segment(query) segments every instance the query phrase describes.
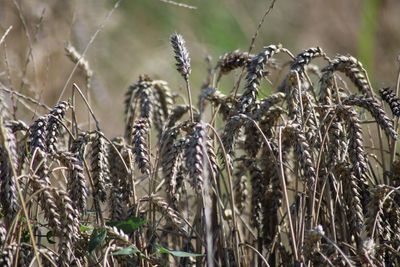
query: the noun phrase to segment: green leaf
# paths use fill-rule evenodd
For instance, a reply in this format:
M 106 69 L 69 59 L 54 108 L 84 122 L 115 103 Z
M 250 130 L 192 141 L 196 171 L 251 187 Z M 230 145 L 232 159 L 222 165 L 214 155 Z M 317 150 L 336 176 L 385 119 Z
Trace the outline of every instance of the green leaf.
M 134 246 L 129 246 L 131 247 L 127 247 L 119 250 L 111 254 L 115 256 L 121 255 L 128 256 L 126 255 L 131 255 L 139 253 L 141 254 L 141 252 Z
M 157 246 L 157 249 L 159 253 L 164 254 L 168 254 L 172 255 L 176 257 L 200 257 L 205 255 L 203 254 L 193 253 L 181 251 L 176 251 L 170 250 L 161 246 Z
M 53 238 L 54 236 L 54 232 L 52 231 L 48 231 L 46 235 L 47 240 L 50 244 L 54 244 L 56 243 Z
M 22 241 L 26 243 L 29 243 L 30 241 L 30 234 L 28 230 L 26 230 L 22 232 Z
M 81 224 L 80 227 L 80 232 L 83 233 L 91 231 L 95 228 L 94 227 L 90 225 L 85 225 Z
M 107 235 L 107 233 L 106 229 L 94 229 L 91 236 L 88 246 L 88 252 L 90 253 L 94 251 L 98 246 L 102 245 Z
M 20 218 L 21 222 L 26 223 L 28 221 L 25 216 L 20 216 Z
M 121 230 L 126 234 L 130 234 L 134 232 L 134 231 L 147 223 L 146 219 L 141 218 L 131 217 L 126 220 L 122 221 L 110 221 L 106 223 L 107 226 L 116 227 Z

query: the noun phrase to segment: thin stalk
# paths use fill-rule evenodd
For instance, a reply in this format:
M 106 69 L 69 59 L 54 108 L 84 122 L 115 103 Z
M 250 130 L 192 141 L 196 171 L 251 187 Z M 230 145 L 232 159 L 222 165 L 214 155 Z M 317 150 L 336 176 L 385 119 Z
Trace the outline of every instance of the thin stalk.
M 61 100 L 69 83 L 78 67 L 80 62 L 85 56 L 88 50 L 98 35 L 104 27 L 105 25 L 111 17 L 113 13 L 118 7 L 120 3 L 123 0 L 119 0 L 117 1 L 116 1 L 112 9 L 109 11 L 104 19 L 97 29 L 91 37 L 89 41 L 81 54 L 81 57 L 75 65 L 67 79 L 61 92 L 59 96 L 58 102 Z
M 100 131 L 99 122 L 94 113 L 88 101 L 85 97 L 83 93 L 79 87 L 74 82 L 73 87 L 73 89 L 77 91 L 79 91 L 78 92 L 82 98 L 84 102 L 88 108 L 89 112 L 93 118 L 96 124 L 96 128 L 99 132 Z M 89 122 L 89 126 L 90 128 L 90 124 Z
M 248 52 L 250 54 L 254 47 L 255 42 L 258 36 L 260 30 L 265 20 L 269 13 L 273 10 L 276 0 L 272 0 L 272 2 L 264 13 L 262 17 L 257 26 L 255 33 L 254 33 L 249 47 Z M 232 91 L 234 91 L 234 97 L 236 97 L 240 84 L 241 81 L 243 77 L 244 71 L 246 66 L 243 66 L 241 70 L 241 72 L 239 78 L 236 83 L 235 86 Z
M 248 248 L 255 252 L 262 260 L 267 267 L 271 267 L 270 266 L 268 263 L 268 262 L 264 256 L 263 258 L 263 256 L 257 249 L 250 245 L 245 243 L 242 243 L 238 245 L 246 247 Z
M 222 150 L 223 157 L 225 162 L 228 180 L 229 192 L 229 199 L 232 212 L 232 225 L 233 223 L 232 232 L 233 237 L 234 235 L 235 247 L 234 249 L 235 259 L 238 267 L 242 266 L 241 265 L 240 263 L 239 252 L 239 239 L 238 232 L 236 228 L 237 226 L 237 222 L 235 208 L 234 190 L 233 187 L 232 176 L 231 171 L 227 163 L 228 162 L 227 155 L 227 154 L 223 145 L 223 143 L 215 128 L 209 124 L 207 125 L 214 133 L 214 134 L 218 141 Z
M 280 167 L 280 175 L 284 197 L 284 200 L 287 211 L 287 213 L 289 224 L 290 233 L 292 241 L 290 242 L 292 246 L 293 252 L 295 256 L 295 260 L 298 261 L 299 259 L 296 245 L 296 237 L 294 231 L 291 215 L 290 210 L 289 198 L 288 196 L 285 178 L 284 175 L 284 171 L 282 161 L 282 128 L 279 128 L 278 146 Z
M 188 96 L 189 105 L 190 109 L 189 108 L 190 118 L 192 123 L 194 122 L 193 109 L 192 101 L 191 90 L 189 80 L 188 78 L 185 78 L 186 87 Z

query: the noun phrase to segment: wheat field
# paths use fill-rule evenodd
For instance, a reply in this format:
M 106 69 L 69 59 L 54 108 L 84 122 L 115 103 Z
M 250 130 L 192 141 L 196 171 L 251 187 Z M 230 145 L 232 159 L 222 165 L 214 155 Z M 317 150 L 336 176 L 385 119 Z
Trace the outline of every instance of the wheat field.
M 114 105 L 122 105 L 124 112 L 119 116 L 124 128 L 118 135 L 108 135 L 104 129 L 110 121 L 99 119 L 92 105 L 93 72 L 90 61 L 71 43 L 65 43 L 64 54 L 75 66 L 53 107 L 49 107 L 40 96 L 25 90 L 16 90 L 7 79 L 12 76 L 7 56 L 3 58 L 5 68 L 0 78 L 0 266 L 314 266 L 400 266 L 400 160 L 397 146 L 400 109 L 400 58 L 393 68 L 398 70 L 397 80 L 388 81 L 391 87 L 374 88 L 362 63 L 352 55 L 330 55 L 318 46 L 302 49 L 294 53 L 282 44 L 267 44 L 257 51 L 253 47 L 225 52 L 214 61 L 208 57 L 206 71 L 193 68 L 191 54 L 183 35 L 170 32 L 170 62 L 183 90 L 178 90 L 166 80 L 147 74 L 138 75 L 126 90 L 124 101 Z M 205 73 L 199 94 L 194 94 L 192 76 L 194 72 Z M 11 25 L 0 37 L 0 48 L 4 45 L 12 29 Z M 21 88 L 28 87 L 30 81 L 22 79 Z M 30 73 L 32 65 L 26 64 L 23 73 Z M 80 82 L 74 82 L 74 73 L 80 74 Z M 229 87 L 227 81 L 233 77 L 235 81 Z

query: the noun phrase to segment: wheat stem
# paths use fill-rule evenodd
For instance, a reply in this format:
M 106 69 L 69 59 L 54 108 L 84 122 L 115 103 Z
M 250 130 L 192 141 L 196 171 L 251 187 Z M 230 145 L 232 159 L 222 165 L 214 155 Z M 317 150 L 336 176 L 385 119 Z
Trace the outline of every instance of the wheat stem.
M 188 79 L 189 78 L 185 79 L 186 86 L 188 97 L 189 104 L 190 110 L 189 108 L 190 115 L 190 119 L 193 124 L 194 121 L 193 108 L 191 92 L 190 84 Z

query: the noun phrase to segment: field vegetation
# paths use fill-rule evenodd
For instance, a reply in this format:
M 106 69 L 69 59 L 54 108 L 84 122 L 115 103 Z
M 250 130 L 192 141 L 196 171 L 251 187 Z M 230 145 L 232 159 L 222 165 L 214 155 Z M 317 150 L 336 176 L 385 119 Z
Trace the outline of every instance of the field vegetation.
M 218 39 L 217 56 L 198 59 L 190 48 L 196 46 L 178 32 L 170 31 L 162 42 L 167 45 L 168 64 L 143 50 L 149 65 L 132 63 L 131 68 L 143 73 L 132 77 L 121 100 L 111 94 L 119 92 L 106 90 L 92 63 L 91 49 L 108 24 L 114 25 L 113 15 L 121 9 L 125 12 L 133 5 L 118 1 L 109 6 L 105 5 L 106 15 L 81 50 L 71 37 L 63 43 L 51 39 L 45 10 L 38 17 L 24 12 L 22 1 L 0 2 L 5 9 L 14 11 L 19 23 L 7 25 L 0 34 L 1 57 L 0 73 L 0 266 L 310 266 L 400 266 L 400 160 L 397 146 L 400 109 L 400 57 L 391 64 L 392 78 L 383 86 L 376 85 L 379 78 L 374 77 L 374 44 L 363 45 L 373 39 L 367 30 L 377 27 L 366 18 L 360 31 L 359 58 L 346 53 L 331 54 L 318 45 L 293 49 L 283 42 L 265 43 L 258 47 L 265 23 L 280 1 L 269 3 L 251 35 L 230 40 Z M 166 5 L 177 12 L 192 12 L 195 6 L 171 1 L 144 2 L 142 7 Z M 382 7 L 366 0 L 365 14 L 377 16 Z M 119 64 L 108 52 L 106 69 L 102 62 L 100 72 Z M 26 46 L 13 35 L 13 31 L 25 33 Z M 71 8 L 70 4 L 54 4 L 52 11 Z M 69 24 L 60 18 L 59 26 L 66 30 Z M 46 37 L 49 51 L 58 51 L 46 58 Z M 231 47 L 234 42 L 241 43 L 241 51 Z M 106 51 L 106 47 L 96 47 L 94 51 Z

